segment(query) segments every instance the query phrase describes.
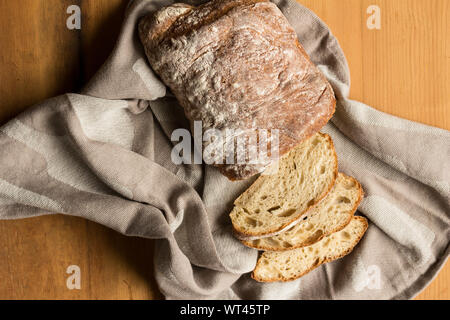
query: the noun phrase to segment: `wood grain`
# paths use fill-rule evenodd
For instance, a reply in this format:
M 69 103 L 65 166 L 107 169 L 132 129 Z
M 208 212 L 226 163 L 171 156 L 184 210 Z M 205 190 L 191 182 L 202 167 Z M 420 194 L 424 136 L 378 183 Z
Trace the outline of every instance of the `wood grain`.
M 66 8 L 74 1 L 56 1 L 34 0 L 14 1 L 0 0 L 0 24 L 1 28 L 0 37 L 1 52 L 0 57 L 0 93 L 1 101 L 0 122 L 4 122 L 34 103 L 79 87 L 80 83 L 80 54 L 78 36 L 77 32 L 70 32 L 66 27 Z
M 449 99 L 450 85 L 450 46 L 448 14 L 450 7 L 450 2 L 445 0 L 432 0 L 428 1 L 416 0 L 297 0 L 302 4 L 315 12 L 330 28 L 339 41 L 348 61 L 351 74 L 351 98 L 365 103 L 381 111 L 407 119 L 450 130 L 450 103 Z M 416 299 L 450 299 L 450 263 L 447 263 L 436 279 Z M 366 23 L 368 16 L 366 10 L 371 5 L 379 5 L 382 21 L 380 30 L 369 30 Z
M 0 221 L 0 299 L 157 299 L 162 297 L 153 278 L 153 242 L 149 240 L 125 237 L 100 225 L 77 218 L 61 216 L 50 216 L 18 221 Z M 8 32 L 0 32 L 0 84 L 0 123 L 4 122 L 28 106 L 60 93 L 77 91 L 94 73 L 107 57 L 114 45 L 127 1 L 107 0 L 84 1 L 34 0 L 10 1 L 0 0 L 0 29 Z M 66 28 L 67 6 L 78 4 L 82 10 L 82 31 L 71 31 Z M 78 265 L 81 270 L 81 290 L 68 290 L 66 286 L 66 268 L 71 265 Z
M 449 24 L 446 17 L 449 11 L 449 0 L 298 0 L 304 5 L 310 8 L 327 23 L 339 40 L 348 60 L 352 77 L 351 96 L 378 109 L 401 117 L 450 130 L 450 105 L 448 101 L 450 64 Z M 152 275 L 153 242 L 148 240 L 125 237 L 94 223 L 71 217 L 51 216 L 19 221 L 0 221 L 0 299 L 150 299 L 161 298 Z M 16 1 L 0 0 L 0 67 L 0 123 L 3 123 L 29 106 L 44 99 L 67 91 L 76 92 L 91 77 L 106 58 L 114 45 L 127 0 L 28 0 Z M 418 299 L 450 299 L 450 265 L 448 264 Z M 82 10 L 82 31 L 71 31 L 65 27 L 67 6 L 78 4 Z M 82 289 L 69 291 L 66 287 L 66 267 L 74 264 L 80 266 L 82 273 Z M 366 8 L 374 3 L 381 8 L 382 20 L 381 30 L 368 30 Z

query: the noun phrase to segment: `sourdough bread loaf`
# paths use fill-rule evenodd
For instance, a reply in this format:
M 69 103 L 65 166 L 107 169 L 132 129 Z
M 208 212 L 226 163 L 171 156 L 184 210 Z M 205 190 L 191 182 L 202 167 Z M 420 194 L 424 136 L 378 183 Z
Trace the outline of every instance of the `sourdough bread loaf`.
M 297 279 L 323 264 L 341 258 L 350 253 L 359 242 L 368 228 L 368 222 L 364 217 L 355 216 L 347 226 L 342 230 L 336 233 L 331 234 L 315 244 L 310 246 L 287 251 L 280 252 L 268 251 L 263 253 L 258 260 L 257 264 L 252 274 L 252 278 L 261 282 L 290 281 Z
M 192 128 L 194 121 L 201 121 L 203 130 L 213 129 L 223 132 L 227 130 L 236 132 L 226 139 L 203 142 L 203 150 L 212 144 L 224 149 L 224 156 L 214 163 L 224 175 L 233 180 L 245 179 L 263 171 L 271 163 L 319 131 L 332 116 L 335 110 L 335 99 L 333 91 L 326 79 L 311 61 L 297 39 L 297 35 L 276 5 L 266 0 L 214 0 L 197 7 L 184 4 L 175 4 L 143 18 L 139 25 L 139 34 L 151 66 L 173 93 L 183 108 Z M 240 138 L 247 141 L 247 137 L 262 130 L 277 132 L 278 151 L 274 157 L 252 161 L 247 157 L 241 161 L 229 156 L 228 146 L 233 145 Z
M 242 240 L 252 240 L 276 235 L 285 231 L 315 212 L 311 209 L 325 197 L 334 185 L 338 172 L 337 158 L 332 140 L 327 134 L 318 133 L 296 147 L 274 164 L 261 176 L 240 196 L 235 200 L 233 209 L 230 214 L 235 236 Z
M 363 197 L 363 191 L 361 185 L 353 178 L 340 172 L 333 188 L 324 199 L 311 209 L 307 220 L 296 225 L 284 232 L 272 237 L 265 238 L 248 241 L 242 241 L 244 245 L 257 249 L 267 251 L 284 251 L 311 245 L 321 240 L 325 237 L 341 230 L 349 224 Z

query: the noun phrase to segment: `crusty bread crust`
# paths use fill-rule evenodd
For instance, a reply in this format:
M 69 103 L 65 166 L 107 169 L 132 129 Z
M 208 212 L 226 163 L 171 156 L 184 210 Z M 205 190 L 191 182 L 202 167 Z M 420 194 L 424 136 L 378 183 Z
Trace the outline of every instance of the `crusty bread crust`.
M 251 248 L 266 251 L 286 251 L 300 248 L 312 245 L 320 241 L 327 236 L 334 233 L 338 232 L 342 230 L 353 220 L 354 214 L 357 210 L 364 196 L 364 192 L 362 187 L 360 183 L 354 178 L 346 175 L 342 173 L 339 173 L 344 176 L 348 179 L 352 180 L 357 186 L 358 192 L 359 192 L 357 201 L 351 210 L 352 214 L 348 218 L 346 222 L 327 233 L 324 233 L 320 236 L 315 238 L 311 238 L 304 242 L 293 246 L 288 248 L 277 248 L 269 247 L 262 245 L 256 245 L 250 240 L 240 240 L 243 244 Z M 320 206 L 320 202 L 316 205 Z M 302 224 L 302 221 L 298 222 Z
M 331 137 L 327 134 L 319 132 L 319 134 L 327 139 L 328 143 L 332 146 L 334 160 L 334 172 L 332 182 L 312 204 L 305 210 L 295 215 L 294 214 L 292 219 L 285 223 L 280 227 L 270 230 L 262 234 L 254 232 L 243 230 L 237 225 L 233 223 L 233 234 L 240 240 L 250 240 L 274 236 L 283 232 L 295 225 L 302 222 L 305 218 L 307 219 L 311 209 L 320 203 L 331 190 L 334 185 L 338 175 L 338 160 L 333 141 Z
M 268 2 L 268 0 L 215 0 L 204 3 L 196 7 L 190 6 L 193 10 L 188 12 L 191 14 L 181 15 L 170 27 L 163 36 L 164 40 L 175 38 L 185 35 L 190 32 L 198 30 L 202 27 L 210 24 L 227 14 L 231 10 L 240 6 L 246 6 L 262 2 Z
M 363 231 L 355 241 L 351 248 L 347 250 L 343 253 L 339 255 L 329 258 L 323 259 L 325 260 L 320 261 L 309 269 L 304 272 L 300 274 L 290 278 L 286 278 L 282 277 L 283 278 L 266 279 L 262 279 L 255 275 L 255 271 L 252 272 L 251 277 L 255 280 L 259 282 L 287 282 L 295 280 L 300 278 L 313 270 L 326 263 L 334 261 L 339 259 L 351 253 L 356 246 L 360 241 L 364 235 L 368 228 L 368 222 L 366 218 L 360 216 L 356 216 L 352 218 L 361 221 L 364 225 Z M 260 266 L 261 260 L 260 256 L 256 265 L 255 270 Z
M 297 35 L 276 5 L 266 0 L 213 0 L 198 7 L 176 4 L 143 18 L 139 24 L 139 34 L 152 68 L 175 95 L 190 122 L 199 121 L 203 122 L 203 130 L 214 129 L 239 129 L 249 133 L 256 130 L 280 130 L 278 157 L 284 155 L 297 145 L 317 133 L 329 120 L 335 112 L 336 100 L 331 85 L 311 61 L 298 41 Z M 246 179 L 264 170 L 275 158 L 258 164 L 216 164 L 221 173 L 233 181 Z

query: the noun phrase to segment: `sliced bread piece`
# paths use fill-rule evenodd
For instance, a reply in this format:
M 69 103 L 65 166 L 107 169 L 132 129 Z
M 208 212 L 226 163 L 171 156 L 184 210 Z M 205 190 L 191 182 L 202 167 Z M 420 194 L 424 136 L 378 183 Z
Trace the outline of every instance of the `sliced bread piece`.
M 323 264 L 341 258 L 350 253 L 359 242 L 368 228 L 368 222 L 364 217 L 355 216 L 347 226 L 342 230 L 326 237 L 315 244 L 310 246 L 282 252 L 264 252 L 260 257 L 252 274 L 252 278 L 260 282 L 291 281 L 299 278 Z
M 268 251 L 284 251 L 311 245 L 331 234 L 339 231 L 349 224 L 363 197 L 363 189 L 356 179 L 355 179 L 340 172 L 333 188 L 322 201 L 310 210 L 308 218 L 305 222 L 299 223 L 288 230 L 275 236 L 271 237 L 241 242 L 247 246 L 258 249 Z
M 296 147 L 290 152 L 282 157 L 279 162 L 268 168 L 270 172 L 275 166 L 277 170 L 272 172 L 273 174 L 260 176 L 251 187 L 240 196 L 234 203 L 235 207 L 230 214 L 235 236 L 241 240 L 251 240 L 275 235 L 287 230 L 306 217 L 309 210 L 325 197 L 334 185 L 338 172 L 337 157 L 331 137 L 325 134 L 318 133 Z

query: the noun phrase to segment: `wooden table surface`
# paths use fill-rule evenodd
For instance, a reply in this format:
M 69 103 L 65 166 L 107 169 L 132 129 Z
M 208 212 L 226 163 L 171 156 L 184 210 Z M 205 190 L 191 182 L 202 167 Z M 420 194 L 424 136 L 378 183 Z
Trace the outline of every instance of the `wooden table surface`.
M 450 130 L 450 60 L 449 15 L 450 1 L 446 0 L 298 0 L 317 13 L 330 27 L 339 40 L 349 62 L 352 78 L 351 96 L 380 110 L 412 120 Z M 149 240 L 125 237 L 94 223 L 77 218 L 58 216 L 48 216 L 25 220 L 0 222 L 0 299 L 162 299 L 152 275 L 153 242 Z M 0 0 L 0 125 L 29 106 L 46 98 L 67 92 L 76 92 L 95 72 L 107 57 L 114 44 L 127 0 Z M 417 299 L 450 299 L 450 264 L 446 264 L 440 274 Z M 67 8 L 75 3 L 82 11 L 82 30 L 68 30 L 66 26 Z M 66 268 L 71 265 L 78 265 L 81 270 L 81 290 L 68 290 L 66 286 Z M 366 11 L 370 5 L 377 5 L 381 11 L 381 30 L 369 30 L 366 23 L 369 16 Z

